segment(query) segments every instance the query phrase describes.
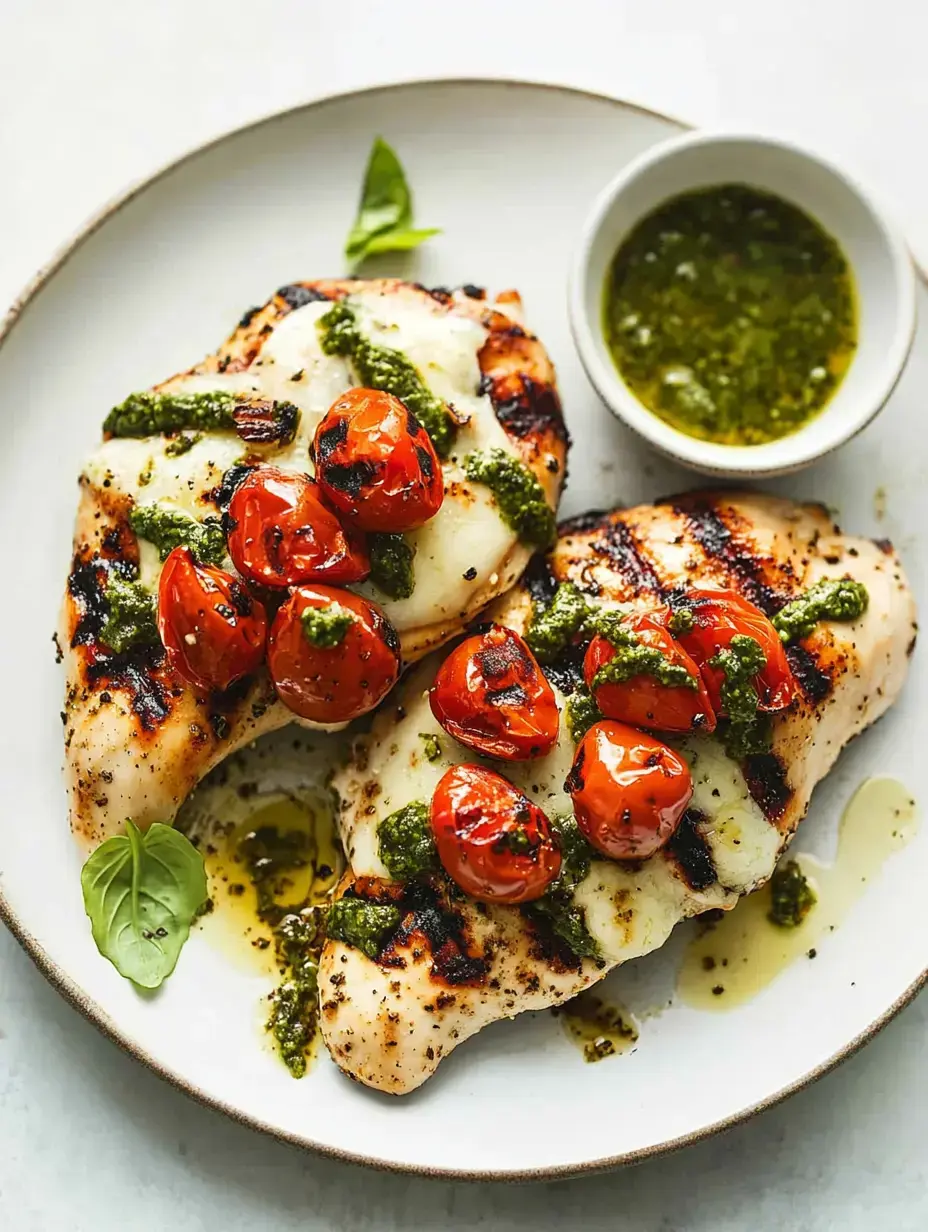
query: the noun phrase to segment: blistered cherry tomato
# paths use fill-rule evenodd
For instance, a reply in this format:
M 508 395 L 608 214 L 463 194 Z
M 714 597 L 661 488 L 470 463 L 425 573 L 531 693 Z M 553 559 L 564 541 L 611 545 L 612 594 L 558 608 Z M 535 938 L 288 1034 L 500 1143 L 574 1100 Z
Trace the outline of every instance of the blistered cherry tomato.
M 715 731 L 716 719 L 712 704 L 696 664 L 661 622 L 670 617 L 669 607 L 664 615 L 663 611 L 631 613 L 623 623 L 646 646 L 659 650 L 671 664 L 685 667 L 696 684 L 695 688 L 665 685 L 652 675 L 642 674 L 625 681 L 600 685 L 595 691 L 595 700 L 604 715 L 636 726 L 670 732 Z M 615 656 L 615 648 L 598 634 L 589 645 L 584 660 L 584 676 L 587 686 L 591 688 L 597 672 Z
M 692 796 L 692 781 L 688 766 L 675 751 L 650 735 L 619 722 L 606 720 L 592 725 L 579 744 L 565 786 L 572 798 L 577 825 L 595 848 L 614 859 L 643 859 L 653 854 L 671 839 Z
M 447 873 L 466 893 L 481 901 L 515 904 L 530 901 L 541 896 L 560 871 L 561 854 L 544 812 L 500 774 L 476 765 L 464 764 L 450 768 L 438 783 L 430 807 L 431 825 L 440 859 Z
M 721 669 L 709 667 L 709 660 L 720 650 L 728 647 L 733 637 L 740 634 L 750 636 L 759 643 L 766 657 L 766 667 L 755 680 L 761 711 L 778 711 L 788 706 L 796 696 L 797 686 L 778 633 L 764 613 L 735 591 L 698 589 L 686 593 L 687 604 L 691 605 L 695 624 L 691 631 L 678 634 L 678 640 L 699 667 L 717 715 L 723 712 L 720 689 L 726 678 Z
M 237 569 L 249 581 L 271 587 L 286 587 L 310 581 L 345 584 L 363 580 L 370 571 L 370 562 L 362 537 L 350 528 L 343 527 L 335 513 L 325 503 L 315 482 L 307 476 L 270 466 L 261 466 L 249 473 L 236 490 L 229 505 L 229 553 Z
M 241 581 L 225 570 L 197 563 L 188 547 L 178 547 L 169 554 L 162 568 L 158 597 L 158 629 L 173 668 L 190 683 L 204 689 L 225 689 L 237 680 L 257 670 L 263 659 L 267 630 L 267 620 L 264 606 L 249 594 Z
M 317 481 L 331 505 L 353 524 L 366 531 L 404 532 L 420 526 L 436 514 L 442 503 L 444 490 L 442 469 L 427 431 L 399 399 L 383 391 L 358 388 L 350 390 L 336 401 L 316 428 L 314 447 Z
M 437 721 L 456 740 L 481 754 L 507 760 L 524 760 L 545 755 L 553 748 L 558 736 L 559 716 L 554 694 L 529 647 L 514 631 L 501 626 L 492 626 L 487 632 L 467 638 L 446 657 L 437 674 L 429 695 L 430 706 Z
M 374 709 L 395 683 L 400 671 L 399 638 L 379 606 L 350 592 L 321 585 L 297 587 L 275 615 L 268 641 L 268 667 L 279 697 L 289 709 L 301 717 L 323 724 L 344 723 Z M 303 614 L 309 608 L 328 608 L 335 602 L 354 618 L 335 645 L 318 645 L 311 641 L 304 627 Z

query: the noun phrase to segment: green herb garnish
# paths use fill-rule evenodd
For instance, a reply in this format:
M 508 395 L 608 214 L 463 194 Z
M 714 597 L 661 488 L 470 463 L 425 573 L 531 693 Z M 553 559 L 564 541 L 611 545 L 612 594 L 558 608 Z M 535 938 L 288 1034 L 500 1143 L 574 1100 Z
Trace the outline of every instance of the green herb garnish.
M 433 763 L 437 761 L 441 758 L 442 754 L 441 744 L 439 739 L 434 733 L 419 733 L 424 745 L 424 754 L 427 761 Z
M 790 928 L 799 926 L 818 900 L 797 861 L 790 860 L 776 868 L 770 882 L 771 898 L 771 907 L 767 917 L 771 922 L 781 927 Z
M 766 668 L 766 656 L 759 643 L 748 635 L 735 634 L 726 648 L 721 650 L 708 661 L 708 665 L 722 671 L 725 677 L 720 689 L 721 707 L 729 719 L 722 734 L 728 756 L 740 760 L 749 755 L 764 752 L 769 748 L 770 732 L 768 719 L 759 714 L 759 695 L 753 680 Z
M 573 583 L 561 583 L 548 604 L 534 603 L 531 620 L 525 634 L 525 640 L 541 664 L 551 664 L 563 652 L 576 635 L 580 633 L 592 611 L 592 605 Z
M 234 429 L 235 425 L 234 413 L 237 400 L 232 395 L 219 391 L 191 394 L 181 394 L 144 392 L 131 394 L 120 404 L 112 409 L 104 422 L 103 429 L 106 434 L 117 437 L 143 437 L 186 430 L 208 431 Z
M 213 516 L 201 522 L 181 510 L 157 504 L 134 506 L 129 515 L 129 523 L 136 535 L 151 542 L 158 548 L 160 558 L 163 562 L 172 550 L 180 546 L 188 547 L 199 562 L 216 566 L 221 565 L 226 555 L 226 539 L 220 520 Z
M 624 683 L 638 676 L 646 675 L 654 677 L 664 686 L 697 690 L 700 682 L 684 665 L 673 663 L 660 649 L 644 645 L 639 636 L 625 625 L 625 613 L 614 609 L 596 613 L 587 619 L 587 629 L 598 634 L 610 643 L 615 653 L 597 672 L 592 683 L 593 691 L 606 684 Z
M 401 533 L 372 533 L 369 537 L 369 547 L 371 568 L 370 581 L 388 598 L 398 600 L 410 597 L 414 593 L 415 583 L 413 563 L 415 549 Z
M 339 940 L 358 949 L 375 962 L 381 952 L 387 938 L 398 926 L 401 920 L 400 909 L 390 904 L 377 904 L 364 899 L 345 896 L 331 905 L 327 919 L 326 932 L 330 939 Z
M 419 799 L 393 812 L 379 823 L 377 829 L 380 858 L 394 880 L 407 881 L 437 871 L 440 867 L 429 816 L 429 806 Z
M 555 536 L 555 515 L 537 478 L 527 466 L 502 448 L 494 447 L 484 451 L 476 451 L 464 457 L 463 468 L 466 476 L 470 481 L 484 484 L 492 490 L 504 522 L 526 543 L 533 547 L 545 549 L 553 544 Z
M 772 622 L 784 644 L 789 644 L 810 635 L 819 621 L 825 620 L 850 621 L 858 619 L 867 609 L 869 598 L 866 586 L 850 578 L 820 580 L 804 593 L 784 606 L 773 618 Z
M 374 254 L 414 249 L 427 239 L 439 233 L 438 229 L 412 229 L 413 213 L 412 197 L 403 168 L 391 147 L 378 136 L 373 143 L 366 170 L 357 216 L 346 242 L 345 256 L 353 266 Z
M 603 719 L 603 715 L 594 699 L 585 685 L 578 685 L 574 692 L 567 699 L 564 716 L 570 736 L 574 743 L 578 743 L 592 726 Z
M 173 971 L 191 924 L 209 894 L 203 858 L 184 835 L 169 826 L 154 822 L 144 833 L 128 819 L 125 834 L 107 839 L 92 853 L 82 868 L 81 876 L 84 904 L 97 948 L 125 978 L 144 988 L 157 988 Z
M 357 619 L 353 613 L 337 602 L 333 602 L 324 607 L 307 606 L 301 614 L 300 619 L 304 636 L 314 646 L 327 649 L 338 646 Z
M 156 606 L 154 597 L 140 582 L 128 580 L 114 573 L 110 573 L 104 593 L 104 599 L 107 605 L 107 616 L 99 636 L 101 642 L 118 654 L 122 654 L 135 645 L 149 645 L 158 643 L 159 637 L 156 621 Z
M 190 451 L 203 437 L 203 432 L 182 432 L 170 439 L 165 446 L 164 452 L 167 457 L 178 457 Z
M 601 959 L 600 947 L 588 930 L 584 911 L 573 902 L 574 892 L 588 874 L 592 860 L 596 858 L 596 853 L 585 839 L 572 815 L 549 818 L 550 824 L 558 839 L 562 855 L 561 869 L 557 877 L 543 896 L 529 904 L 524 909 L 530 918 L 541 918 L 551 931 L 579 958 Z

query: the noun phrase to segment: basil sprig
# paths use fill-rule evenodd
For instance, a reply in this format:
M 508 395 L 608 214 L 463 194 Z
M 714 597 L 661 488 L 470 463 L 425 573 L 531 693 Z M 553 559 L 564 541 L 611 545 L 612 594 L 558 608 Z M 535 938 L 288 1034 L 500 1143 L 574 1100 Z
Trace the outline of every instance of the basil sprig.
M 373 143 L 366 171 L 357 217 L 346 241 L 345 255 L 353 267 L 373 254 L 411 250 L 430 237 L 439 233 L 439 229 L 413 229 L 412 197 L 403 168 L 392 148 L 378 136 Z

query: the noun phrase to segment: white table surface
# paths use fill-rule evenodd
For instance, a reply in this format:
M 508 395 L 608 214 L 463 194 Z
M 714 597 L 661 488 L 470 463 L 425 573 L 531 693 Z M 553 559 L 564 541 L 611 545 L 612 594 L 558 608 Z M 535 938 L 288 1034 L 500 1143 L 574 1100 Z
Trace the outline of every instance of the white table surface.
M 890 199 L 924 265 L 928 263 L 928 76 L 928 5 L 919 0 L 555 0 L 119 0 L 0 0 L 0 307 L 11 299 L 62 240 L 107 198 L 187 148 L 256 116 L 337 90 L 413 77 L 490 75 L 544 79 L 611 93 L 698 123 L 762 127 L 792 134 L 839 159 Z M 797 1232 L 901 1232 L 928 1227 L 928 999 L 919 999 L 859 1055 L 804 1093 L 718 1139 L 611 1176 L 533 1186 L 454 1185 L 386 1175 L 320 1160 L 257 1135 L 195 1105 L 119 1052 L 59 998 L 0 928 L 0 1228 L 12 1232 L 283 1229 L 388 1232 L 393 1229 L 634 1229 L 638 1232 L 728 1232 L 749 1227 Z

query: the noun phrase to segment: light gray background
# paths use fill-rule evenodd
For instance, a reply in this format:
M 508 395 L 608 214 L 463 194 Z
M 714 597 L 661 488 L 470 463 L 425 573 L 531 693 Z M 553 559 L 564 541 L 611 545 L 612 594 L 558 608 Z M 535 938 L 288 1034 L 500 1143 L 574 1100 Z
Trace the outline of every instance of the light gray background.
M 778 0 L 775 5 L 737 0 L 293 0 L 0 0 L 0 305 L 9 302 L 55 247 L 110 195 L 186 148 L 255 116 L 338 89 L 412 77 L 489 74 L 543 78 L 610 92 L 696 122 L 769 127 L 798 136 L 839 158 L 891 198 L 919 255 L 928 255 L 928 78 L 925 71 L 928 7 L 919 0 Z M 315 1230 L 625 1228 L 646 1232 L 758 1228 L 808 1232 L 928 1228 L 927 1001 L 923 996 L 856 1058 L 788 1103 L 713 1141 L 612 1176 L 527 1187 L 454 1185 L 382 1175 L 300 1154 L 202 1110 L 123 1055 L 58 998 L 7 934 L 0 930 L 0 1228 L 12 1232 L 283 1229 Z M 570 1133 L 569 1124 L 539 1130 Z

